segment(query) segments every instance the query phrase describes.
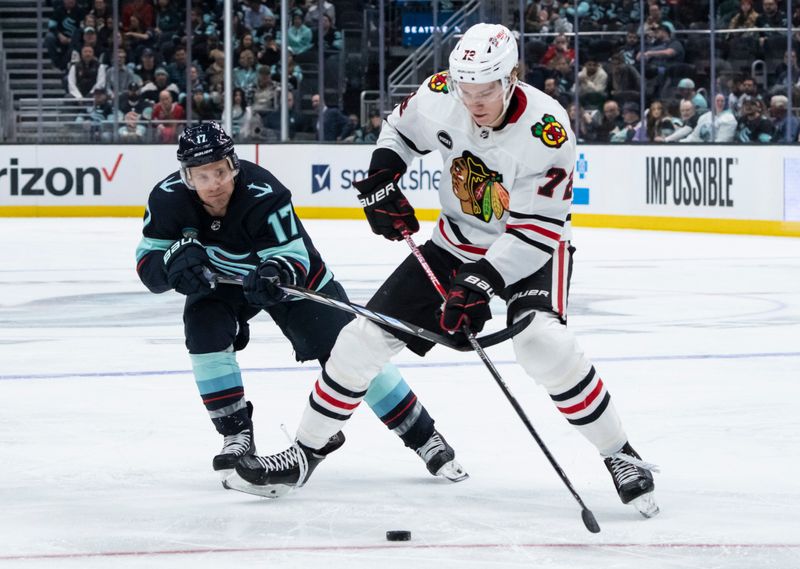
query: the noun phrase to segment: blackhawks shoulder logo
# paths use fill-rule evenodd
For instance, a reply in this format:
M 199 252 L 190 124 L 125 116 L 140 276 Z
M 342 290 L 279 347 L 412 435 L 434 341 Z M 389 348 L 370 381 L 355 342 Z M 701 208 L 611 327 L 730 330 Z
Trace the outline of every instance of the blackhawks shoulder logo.
M 549 114 L 544 114 L 541 122 L 537 123 L 531 127 L 532 135 L 541 140 L 547 147 L 559 149 L 568 139 L 566 130 L 561 123 L 557 121 L 555 117 Z
M 445 71 L 434 74 L 429 81 L 428 86 L 430 90 L 439 93 L 448 93 L 449 91 L 447 83 L 447 76 L 449 72 Z

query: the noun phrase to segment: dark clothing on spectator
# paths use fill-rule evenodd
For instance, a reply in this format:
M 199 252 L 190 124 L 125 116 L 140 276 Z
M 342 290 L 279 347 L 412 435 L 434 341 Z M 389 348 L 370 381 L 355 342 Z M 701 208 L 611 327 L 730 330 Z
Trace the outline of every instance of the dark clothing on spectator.
M 800 131 L 800 120 L 795 116 L 790 114 L 779 121 L 773 122 L 774 130 L 773 142 L 786 142 L 786 132 L 788 127 L 789 133 L 789 142 L 797 142 Z
M 625 125 L 624 121 L 621 115 L 611 121 L 607 120 L 601 110 L 597 112 L 601 118 L 598 122 L 593 122 L 587 135 L 588 141 L 601 142 L 610 142 L 611 133 L 616 130 L 622 129 Z
M 78 31 L 79 24 L 83 17 L 83 13 L 77 6 L 67 11 L 62 5 L 55 9 L 48 25 L 49 30 L 45 38 L 45 45 L 53 65 L 61 69 L 66 69 L 69 62 L 70 53 L 70 43 L 62 44 L 59 39 L 59 33 L 71 39 Z
M 736 134 L 736 139 L 740 142 L 754 142 L 759 143 L 770 142 L 773 140 L 774 128 L 770 120 L 763 116 L 751 120 L 746 117 L 739 118 Z
M 323 135 L 321 140 L 325 141 L 336 141 L 341 139 L 348 128 L 349 122 L 349 118 L 340 111 L 337 107 L 326 107 L 323 112 L 322 119 L 323 126 L 322 131 Z M 318 116 L 316 122 L 317 128 L 315 128 L 319 134 L 319 118 Z
M 94 87 L 98 79 L 100 64 L 98 60 L 94 57 L 90 62 L 86 63 L 81 59 L 74 64 L 75 76 L 75 84 L 82 95 L 86 98 L 91 96 Z
M 136 99 L 130 97 L 129 92 L 125 92 L 120 95 L 119 102 L 119 111 L 124 115 L 132 111 L 141 116 L 146 109 L 151 107 L 150 101 L 138 94 Z

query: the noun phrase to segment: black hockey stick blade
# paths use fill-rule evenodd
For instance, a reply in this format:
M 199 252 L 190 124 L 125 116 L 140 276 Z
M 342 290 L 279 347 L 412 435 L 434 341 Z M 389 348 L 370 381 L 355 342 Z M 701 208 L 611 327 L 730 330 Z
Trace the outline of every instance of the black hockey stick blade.
M 591 533 L 600 533 L 600 527 L 594 515 L 588 508 L 584 508 L 581 513 L 582 519 L 585 526 Z
M 330 297 L 322 293 L 290 285 L 284 285 L 280 287 L 288 294 L 334 307 L 369 319 L 373 321 L 436 343 L 458 351 L 467 352 L 472 350 L 472 346 L 458 336 L 448 336 L 430 331 L 400 319 L 381 314 L 362 306 Z M 490 334 L 477 338 L 478 344 L 484 348 L 492 346 L 511 338 L 528 326 L 534 317 L 533 312 L 508 327 Z M 225 284 L 242 285 L 242 276 L 235 276 L 223 275 L 207 269 L 203 272 L 213 287 L 219 284 Z

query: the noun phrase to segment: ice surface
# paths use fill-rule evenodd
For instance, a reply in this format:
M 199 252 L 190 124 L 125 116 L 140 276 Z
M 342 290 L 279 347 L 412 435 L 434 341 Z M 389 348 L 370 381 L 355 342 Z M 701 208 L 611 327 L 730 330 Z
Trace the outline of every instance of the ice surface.
M 0 506 L 0 567 L 54 568 L 262 566 L 348 568 L 562 568 L 643 569 L 666 568 L 795 569 L 800 567 L 800 412 L 800 243 L 797 239 L 588 229 L 577 229 L 570 323 L 609 387 L 636 450 L 663 469 L 656 479 L 661 515 L 649 521 L 619 503 L 600 457 L 557 413 L 542 390 L 514 364 L 510 344 L 489 349 L 499 369 L 602 527 L 600 535 L 585 531 L 578 508 L 475 355 L 436 349 L 424 360 L 406 352 L 396 360 L 472 477 L 455 485 L 429 476 L 421 461 L 380 424 L 364 405 L 347 426 L 348 444 L 321 465 L 305 488 L 273 502 L 221 489 L 210 460 L 221 445 L 196 392 L 182 338 L 181 297 L 174 293 L 152 295 L 139 283 L 133 269 L 141 222 L 131 219 L 4 219 L 0 225 Z M 253 322 L 251 345 L 240 355 L 248 396 L 255 404 L 256 437 L 261 454 L 286 447 L 280 423 L 294 430 L 317 368 L 295 363 L 289 346 L 266 316 Z M 383 242 L 357 221 L 308 221 L 308 230 L 354 300 L 363 302 L 408 251 L 404 244 Z M 385 542 L 389 529 L 412 530 L 411 542 Z

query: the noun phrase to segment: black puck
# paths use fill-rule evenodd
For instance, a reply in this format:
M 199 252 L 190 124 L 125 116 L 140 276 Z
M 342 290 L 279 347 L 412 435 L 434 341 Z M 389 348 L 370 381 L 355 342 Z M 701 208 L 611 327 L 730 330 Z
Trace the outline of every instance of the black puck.
M 411 532 L 406 530 L 390 530 L 386 532 L 386 539 L 389 541 L 409 541 L 411 538 Z

